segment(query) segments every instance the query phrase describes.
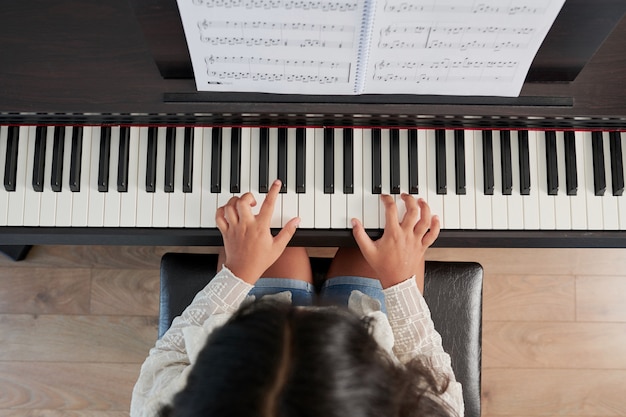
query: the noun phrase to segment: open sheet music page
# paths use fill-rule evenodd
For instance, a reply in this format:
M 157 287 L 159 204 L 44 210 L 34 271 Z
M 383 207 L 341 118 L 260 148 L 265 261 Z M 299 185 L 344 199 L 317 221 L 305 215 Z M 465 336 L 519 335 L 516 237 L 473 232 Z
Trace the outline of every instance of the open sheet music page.
M 562 6 L 565 0 L 377 0 L 373 21 L 367 67 L 363 92 L 384 94 L 471 95 L 518 96 L 533 59 Z
M 364 1 L 360 0 L 177 0 L 192 61 L 197 87 L 199 91 L 234 91 L 309 94 L 355 94 L 358 57 L 364 11 Z

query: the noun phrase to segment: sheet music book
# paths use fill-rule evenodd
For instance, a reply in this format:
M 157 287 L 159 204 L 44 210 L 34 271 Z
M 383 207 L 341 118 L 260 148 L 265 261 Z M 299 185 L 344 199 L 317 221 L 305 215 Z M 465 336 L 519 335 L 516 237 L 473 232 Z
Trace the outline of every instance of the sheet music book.
M 177 0 L 190 53 L 198 91 L 262 92 L 288 94 L 410 94 L 439 95 L 518 96 L 533 59 L 565 0 Z

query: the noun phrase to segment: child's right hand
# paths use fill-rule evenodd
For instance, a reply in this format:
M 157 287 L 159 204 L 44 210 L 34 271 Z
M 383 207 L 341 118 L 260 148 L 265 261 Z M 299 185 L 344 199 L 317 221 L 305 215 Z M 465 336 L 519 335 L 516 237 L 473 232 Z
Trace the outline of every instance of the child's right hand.
M 414 275 L 423 259 L 426 249 L 432 245 L 439 235 L 440 223 L 438 216 L 431 216 L 430 208 L 423 199 L 417 200 L 408 194 L 401 194 L 406 207 L 406 212 L 401 222 L 399 221 L 395 202 L 391 195 L 380 195 L 385 206 L 386 226 L 382 237 L 376 241 L 372 241 L 365 231 L 361 222 L 357 219 L 352 219 L 354 237 L 364 257 L 370 265 L 377 273 L 384 289 L 404 281 Z

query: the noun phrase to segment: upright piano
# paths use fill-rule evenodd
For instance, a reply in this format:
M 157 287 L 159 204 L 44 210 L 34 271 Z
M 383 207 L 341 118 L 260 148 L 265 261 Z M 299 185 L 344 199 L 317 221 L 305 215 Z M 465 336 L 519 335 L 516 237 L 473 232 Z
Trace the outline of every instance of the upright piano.
M 219 245 L 222 241 L 214 219 L 215 210 L 233 196 L 249 191 L 260 201 L 274 177 L 284 180 L 272 225 L 276 230 L 291 217 L 300 216 L 303 221 L 291 244 L 313 246 L 353 245 L 349 218 L 360 217 L 372 237 L 380 236 L 385 225 L 379 194 L 392 194 L 400 204 L 402 191 L 425 199 L 442 220 L 442 233 L 435 245 L 453 247 L 626 247 L 626 53 L 625 1 L 568 0 L 533 63 L 520 98 L 391 95 L 387 96 L 299 96 L 244 93 L 200 93 L 196 91 L 175 0 L 71 0 L 23 2 L 12 0 L 3 13 L 0 75 L 0 245 L 69 244 L 179 245 Z

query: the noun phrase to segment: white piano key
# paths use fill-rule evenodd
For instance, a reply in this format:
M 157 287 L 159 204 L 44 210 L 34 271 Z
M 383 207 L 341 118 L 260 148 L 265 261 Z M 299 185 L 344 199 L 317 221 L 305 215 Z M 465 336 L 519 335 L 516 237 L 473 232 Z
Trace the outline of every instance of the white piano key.
M 555 197 L 548 195 L 547 182 L 547 170 L 546 147 L 545 134 L 537 133 L 537 160 L 538 174 L 539 196 L 540 220 L 540 226 L 541 230 L 552 230 L 556 228 L 555 207 Z
M 363 196 L 366 191 L 363 187 L 363 164 L 366 163 L 362 160 L 363 150 L 363 129 L 353 129 L 353 150 L 354 154 L 353 167 L 354 174 L 353 178 L 354 184 L 354 193 L 347 195 L 347 215 L 345 228 L 350 229 L 352 228 L 351 218 L 356 218 L 362 221 L 363 217 Z
M 241 162 L 240 185 L 241 194 L 242 194 L 252 191 L 250 180 L 250 169 L 251 147 L 251 128 L 241 128 Z
M 344 182 L 343 175 L 343 160 L 344 156 L 343 141 L 343 129 L 334 129 L 334 192 L 331 196 L 331 228 L 343 229 L 348 222 L 347 217 L 347 196 L 344 192 L 343 186 Z
M 231 142 L 232 128 L 222 128 L 222 162 L 221 169 L 222 167 L 221 180 L 221 192 L 217 194 L 217 205 L 218 207 L 226 205 L 233 196 L 234 194 L 230 192 L 230 178 L 231 156 Z
M 16 190 L 9 195 L 8 208 L 7 224 L 13 226 L 19 226 L 23 225 L 24 215 L 24 200 L 27 186 L 27 176 L 29 136 L 29 127 L 22 125 L 19 129 L 19 136 L 18 159 L 16 175 Z
M 148 192 L 146 190 L 147 157 L 148 151 L 148 127 L 141 127 L 139 131 L 139 146 L 138 175 L 137 182 L 138 186 L 137 197 L 137 212 L 136 223 L 138 227 L 152 227 L 152 221 L 154 193 Z
M 523 197 L 524 209 L 524 229 L 535 230 L 540 229 L 539 193 L 541 193 L 538 174 L 537 141 L 537 131 L 528 131 L 529 159 L 530 181 L 530 194 Z M 544 157 L 544 165 L 545 163 L 545 155 Z
M 417 147 L 418 145 L 418 184 L 419 192 L 413 196 L 428 201 L 428 158 L 429 156 L 427 152 L 427 130 L 419 129 L 418 134 Z M 436 213 L 432 213 L 442 216 L 442 212 Z
M 460 197 L 456 193 L 456 175 L 455 152 L 455 145 L 454 130 L 446 130 L 445 134 L 446 148 L 446 166 L 447 188 L 447 194 L 443 198 L 443 228 L 448 229 L 460 229 Z
M 48 127 L 46 134 L 46 146 L 45 159 L 44 178 L 43 191 L 41 194 L 39 224 L 41 226 L 54 226 L 56 218 L 56 211 L 57 193 L 53 192 L 51 186 L 51 175 L 53 155 L 54 133 L 54 127 Z
M 382 194 L 390 194 L 390 178 L 391 180 L 390 171 L 390 134 L 389 129 L 381 129 L 381 174 Z M 385 207 L 381 199 L 378 199 L 379 209 L 379 228 L 384 230 L 386 223 L 386 212 Z
M 93 128 L 89 126 L 84 126 L 82 132 L 82 145 L 81 164 L 80 187 L 80 192 L 74 192 L 72 199 L 72 218 L 71 223 L 73 227 L 84 227 L 88 225 L 89 204 L 89 199 L 91 192 L 91 173 L 92 151 L 92 132 Z
M 619 214 L 620 230 L 626 230 L 626 191 L 622 196 L 618 198 L 618 208 Z M 622 151 L 623 153 L 622 158 L 624 173 L 626 179 L 626 158 L 623 157 L 626 152 L 626 132 L 620 132 L 621 137 Z
M 176 139 L 174 170 L 174 190 L 169 197 L 169 216 L 168 227 L 179 228 L 185 226 L 185 193 L 183 193 L 183 176 L 184 154 L 184 127 L 178 127 L 175 129 Z
M 61 191 L 57 193 L 57 204 L 55 225 L 58 227 L 69 227 L 72 223 L 72 207 L 73 193 L 70 188 L 69 183 L 71 158 L 72 152 L 72 127 L 65 127 L 64 146 L 63 168 L 62 179 L 62 186 Z
M 430 208 L 432 213 L 440 216 L 441 225 L 445 225 L 446 219 L 444 218 L 443 195 L 437 194 L 436 171 L 436 149 L 435 130 L 431 129 L 425 130 L 426 137 L 425 141 L 426 145 L 426 149 L 427 189 L 426 199 Z
M 315 170 L 316 166 L 315 161 L 316 138 L 314 129 L 305 129 L 306 145 L 306 155 L 305 160 L 306 164 L 305 169 L 305 192 L 298 194 L 298 214 L 301 219 L 300 228 L 315 228 L 315 197 L 316 187 Z
M 474 146 L 475 168 L 474 172 L 475 186 L 475 199 L 476 227 L 480 230 L 487 230 L 492 229 L 492 209 L 491 196 L 484 193 L 484 180 L 483 157 L 482 131 L 474 131 Z
M 296 192 L 296 140 L 296 129 L 288 128 L 287 147 L 287 192 L 282 195 L 282 226 L 284 227 L 287 222 L 293 218 L 299 216 L 298 196 Z
M 104 227 L 119 227 L 120 219 L 120 207 L 121 205 L 120 194 L 117 190 L 117 183 L 119 158 L 120 128 L 118 125 L 111 128 L 110 154 L 109 167 L 109 183 L 108 192 L 104 192 Z
M 273 181 L 278 178 L 278 128 L 269 128 L 269 183 L 270 188 Z M 282 206 L 283 194 L 279 194 L 276 200 L 271 221 L 271 228 L 280 228 L 282 224 Z M 263 199 L 267 196 L 264 194 Z
M 372 193 L 372 133 L 371 129 L 365 129 L 362 133 L 362 146 L 363 156 L 362 161 L 363 177 L 363 216 L 360 220 L 366 229 L 375 229 L 379 228 L 379 203 L 380 195 Z
M 603 132 L 604 158 L 605 166 L 606 188 L 605 194 L 601 197 L 603 209 L 603 224 L 604 222 L 603 230 L 618 230 L 619 226 L 618 197 L 613 196 L 610 143 L 610 139 L 609 132 Z
M 503 195 L 502 190 L 503 181 L 502 180 L 502 164 L 501 145 L 500 132 L 496 130 L 492 132 L 493 142 L 493 157 L 494 189 L 494 193 L 491 199 L 492 207 L 492 228 L 502 230 L 508 228 L 508 197 Z
M 324 194 L 324 129 L 318 128 L 315 131 L 315 195 L 315 228 L 330 228 L 331 224 L 331 205 L 330 203 L 331 199 L 330 194 Z
M 567 230 L 571 229 L 571 205 L 570 198 L 567 194 L 565 161 L 565 157 L 564 132 L 556 132 L 557 150 L 557 167 L 559 186 L 558 193 L 555 197 L 555 211 L 556 229 L 563 230 Z
M 141 190 L 142 184 L 139 174 L 139 164 L 140 158 L 146 160 L 146 156 L 145 151 L 142 155 L 139 150 L 140 146 L 140 134 L 141 128 L 137 127 L 130 128 L 129 143 L 128 179 L 127 192 L 121 193 L 120 224 L 121 227 L 135 227 L 138 213 L 137 212 L 137 201 L 139 192 L 146 192 Z M 145 173 L 142 181 L 145 182 Z
M 591 132 L 582 132 L 581 134 L 584 139 L 585 146 L 583 147 L 584 151 L 585 169 L 586 174 L 584 184 L 584 191 L 586 195 L 587 209 L 587 222 L 588 230 L 602 230 L 603 226 L 603 214 L 602 197 L 595 196 L 593 160 L 592 145 L 592 137 Z
M 92 138 L 90 172 L 89 194 L 88 225 L 90 227 L 102 227 L 104 224 L 104 193 L 98 191 L 98 179 L 100 160 L 100 139 L 101 129 L 98 125 L 92 128 Z
M 507 207 L 508 229 L 511 230 L 523 230 L 524 226 L 523 201 L 523 197 L 521 196 L 520 181 L 519 148 L 518 133 L 517 131 L 510 131 L 511 145 L 511 157 L 512 179 L 512 194 L 506 197 L 507 199 Z
M 400 164 L 400 189 L 401 193 L 395 196 L 399 221 L 402 221 L 406 212 L 406 207 L 404 202 L 402 199 L 401 194 L 409 192 L 409 163 L 408 156 L 409 152 L 408 135 L 407 129 L 399 129 L 399 142 L 400 156 L 399 160 Z
M 201 211 L 201 227 L 216 227 L 215 216 L 217 208 L 217 193 L 211 193 L 211 168 L 210 164 L 212 152 L 212 128 L 203 128 L 203 143 L 202 150 L 203 156 L 202 183 L 201 194 L 202 192 Z
M 28 133 L 28 143 L 27 170 L 27 181 L 24 199 L 24 215 L 23 224 L 26 226 L 39 226 L 39 216 L 41 196 L 41 192 L 35 192 L 32 186 L 33 177 L 34 155 L 36 139 L 36 126 L 30 126 Z
M 460 229 L 472 229 L 476 228 L 476 197 L 475 193 L 477 188 L 475 184 L 475 167 L 481 165 L 474 158 L 474 142 L 476 139 L 475 135 L 479 135 L 481 133 L 473 130 L 465 130 L 465 155 L 466 177 L 466 194 L 460 197 Z
M 201 226 L 201 208 L 203 188 L 202 183 L 202 174 L 204 170 L 209 170 L 208 166 L 205 167 L 202 160 L 204 140 L 203 136 L 204 128 L 193 127 L 193 154 L 192 189 L 192 193 L 185 193 L 185 227 L 190 228 L 196 228 Z
M 576 196 L 570 196 L 570 208 L 572 225 L 572 229 L 577 230 L 587 230 L 587 201 L 586 203 L 587 194 L 585 190 L 585 176 L 593 173 L 586 173 L 585 168 L 585 155 L 584 150 L 587 145 L 585 141 L 585 138 L 582 132 L 575 132 L 576 158 L 576 162 L 578 189 Z
M 157 130 L 157 155 L 156 172 L 155 191 L 153 197 L 153 205 L 152 209 L 153 217 L 153 227 L 167 227 L 169 216 L 169 193 L 164 192 L 165 180 L 165 168 L 166 146 L 166 127 L 159 127 Z
M 7 147 L 8 127 L 4 126 L 0 126 L 0 178 L 4 179 L 5 169 L 6 153 Z M 6 225 L 8 218 L 8 212 L 9 192 L 5 189 L 3 180 L 1 185 L 0 183 L 0 225 Z
M 258 214 L 261 206 L 265 196 L 266 195 L 259 192 L 259 179 L 260 145 L 260 130 L 257 128 L 251 130 L 250 135 L 250 187 L 250 191 L 254 198 L 257 204 L 252 208 L 252 212 L 256 215 Z

